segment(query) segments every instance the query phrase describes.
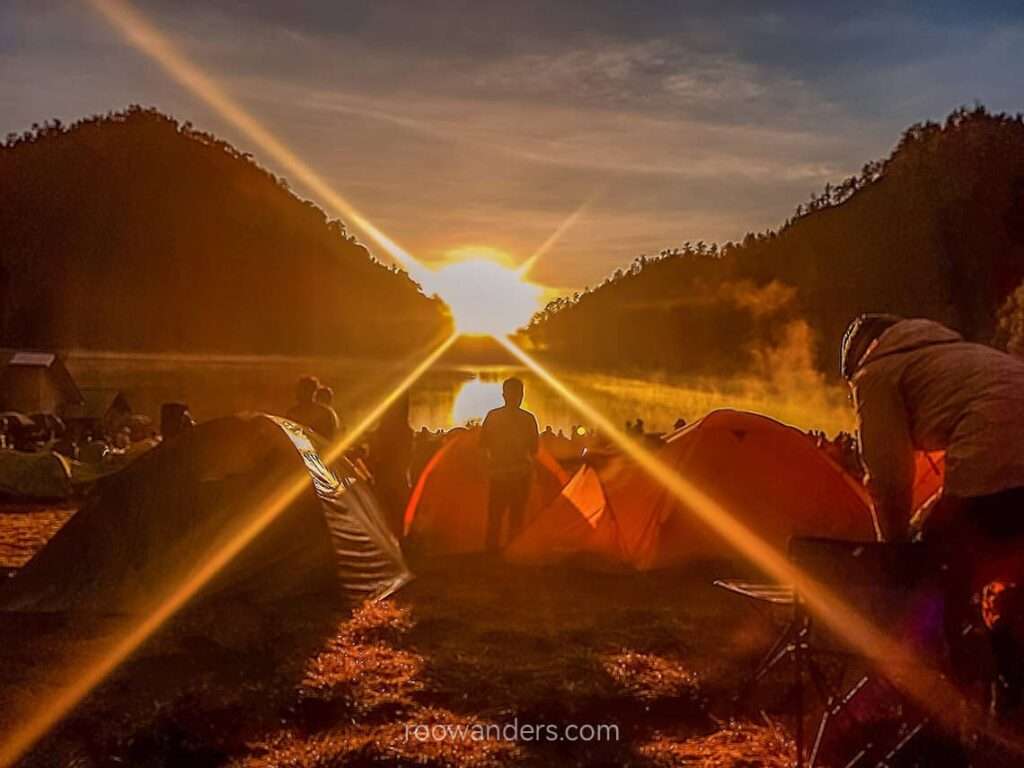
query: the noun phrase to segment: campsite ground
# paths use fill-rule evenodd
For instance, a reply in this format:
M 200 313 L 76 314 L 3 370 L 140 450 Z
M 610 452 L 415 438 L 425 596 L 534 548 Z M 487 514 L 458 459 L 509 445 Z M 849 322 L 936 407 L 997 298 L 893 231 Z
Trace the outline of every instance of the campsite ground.
M 294 605 L 287 615 L 248 612 L 186 617 L 125 665 L 37 748 L 29 765 L 246 766 L 453 765 L 603 765 L 784 766 L 790 745 L 780 728 L 734 716 L 733 694 L 770 637 L 770 623 L 710 585 L 709 573 L 606 574 L 559 569 L 525 570 L 472 559 L 454 559 L 421 566 L 418 579 L 389 600 L 348 613 Z M 0 732 L 8 733 L 27 705 L 38 706 L 81 667 L 85 654 L 101 652 L 119 628 L 113 623 L 90 625 L 26 619 L 0 626 Z M 60 512 L 21 509 L 0 515 L 0 565 L 19 565 L 56 527 Z M 456 726 L 518 723 L 520 738 L 479 740 L 471 727 L 457 737 Z M 571 739 L 571 726 L 615 726 L 597 741 L 548 741 L 549 734 Z M 525 724 L 549 726 L 542 741 L 523 732 Z M 420 738 L 430 725 L 448 727 L 449 736 Z

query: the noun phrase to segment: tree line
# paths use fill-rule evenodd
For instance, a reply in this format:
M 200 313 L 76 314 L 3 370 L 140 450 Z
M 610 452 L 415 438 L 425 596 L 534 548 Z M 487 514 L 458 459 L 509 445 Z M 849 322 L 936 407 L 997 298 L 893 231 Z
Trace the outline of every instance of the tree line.
M 55 120 L 7 137 L 0 149 L 0 330 L 5 346 L 248 353 L 402 356 L 421 350 L 452 327 L 441 300 L 426 297 L 405 272 L 379 262 L 340 222 L 291 191 L 285 179 L 275 176 L 228 142 L 153 110 L 133 106 L 124 111 L 83 119 L 68 127 Z
M 955 327 L 971 339 L 1007 345 L 1021 344 L 1024 283 L 1024 115 L 990 114 L 983 106 L 954 110 L 943 123 L 925 122 L 909 127 L 887 159 L 866 164 L 861 172 L 815 195 L 778 228 L 722 244 L 691 242 L 652 257 L 642 256 L 595 287 L 549 303 L 523 332 L 536 347 L 567 363 L 611 369 L 660 369 L 679 372 L 731 373 L 748 369 L 766 347 L 783 342 L 797 321 L 811 328 L 816 362 L 823 371 L 834 371 L 836 350 L 847 323 L 860 312 L 879 311 L 933 318 Z

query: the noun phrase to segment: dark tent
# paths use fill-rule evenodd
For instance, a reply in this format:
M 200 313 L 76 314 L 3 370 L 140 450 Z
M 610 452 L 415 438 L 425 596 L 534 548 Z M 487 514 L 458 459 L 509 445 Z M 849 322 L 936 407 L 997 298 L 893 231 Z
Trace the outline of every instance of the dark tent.
M 58 413 L 67 408 L 78 406 L 84 402 L 82 394 L 64 363 L 62 358 L 53 353 L 9 350 L 0 350 L 0 409 L 27 412 Z
M 98 492 L 14 578 L 0 588 L 0 609 L 28 611 L 87 610 L 114 613 L 144 611 L 196 573 L 211 556 L 256 521 L 285 487 L 295 491 L 279 513 L 205 586 L 200 596 L 253 604 L 270 604 L 296 597 L 340 590 L 352 602 L 387 595 L 410 578 L 397 544 L 385 526 L 378 505 L 363 476 L 344 458 L 326 468 L 309 436 L 301 428 L 285 420 L 263 415 L 246 415 L 212 420 L 155 448 L 103 482 Z

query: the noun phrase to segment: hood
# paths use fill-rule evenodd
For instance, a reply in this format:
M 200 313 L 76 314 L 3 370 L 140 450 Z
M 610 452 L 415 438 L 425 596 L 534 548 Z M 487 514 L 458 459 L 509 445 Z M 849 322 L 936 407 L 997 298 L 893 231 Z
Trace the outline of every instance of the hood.
M 883 357 L 912 351 L 929 346 L 964 341 L 961 335 L 938 322 L 925 319 L 908 319 L 900 322 L 888 329 L 880 336 L 876 345 L 869 351 L 858 367 L 861 368 Z

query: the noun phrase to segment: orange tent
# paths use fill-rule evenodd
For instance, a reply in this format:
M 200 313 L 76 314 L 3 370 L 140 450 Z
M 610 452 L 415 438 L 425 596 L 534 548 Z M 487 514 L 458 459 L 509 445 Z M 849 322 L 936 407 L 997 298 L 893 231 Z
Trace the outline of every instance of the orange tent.
M 426 551 L 435 554 L 481 551 L 484 547 L 487 515 L 488 479 L 485 460 L 480 445 L 480 428 L 473 428 L 447 441 L 425 467 L 411 496 L 405 515 L 405 533 Z M 535 465 L 534 480 L 526 512 L 527 524 L 552 502 L 568 479 L 566 473 L 541 445 Z
M 944 451 L 922 452 L 916 452 L 915 461 L 915 479 L 913 489 L 913 509 L 916 511 L 931 502 L 941 490 L 944 482 L 945 456 Z
M 798 430 L 761 415 L 721 409 L 670 435 L 657 454 L 661 461 L 705 493 L 771 545 L 783 551 L 791 536 L 818 536 L 858 540 L 875 540 L 875 529 L 869 501 L 862 487 L 819 449 L 811 438 Z M 506 558 L 517 563 L 542 563 L 580 557 L 641 569 L 664 567 L 713 557 L 734 556 L 734 550 L 636 464 L 621 455 L 599 470 L 586 466 L 580 469 L 558 497 L 506 550 Z
M 569 464 L 580 461 L 585 447 L 581 440 L 574 441 L 562 436 L 543 433 L 540 437 L 540 444 L 549 454 L 559 462 Z

